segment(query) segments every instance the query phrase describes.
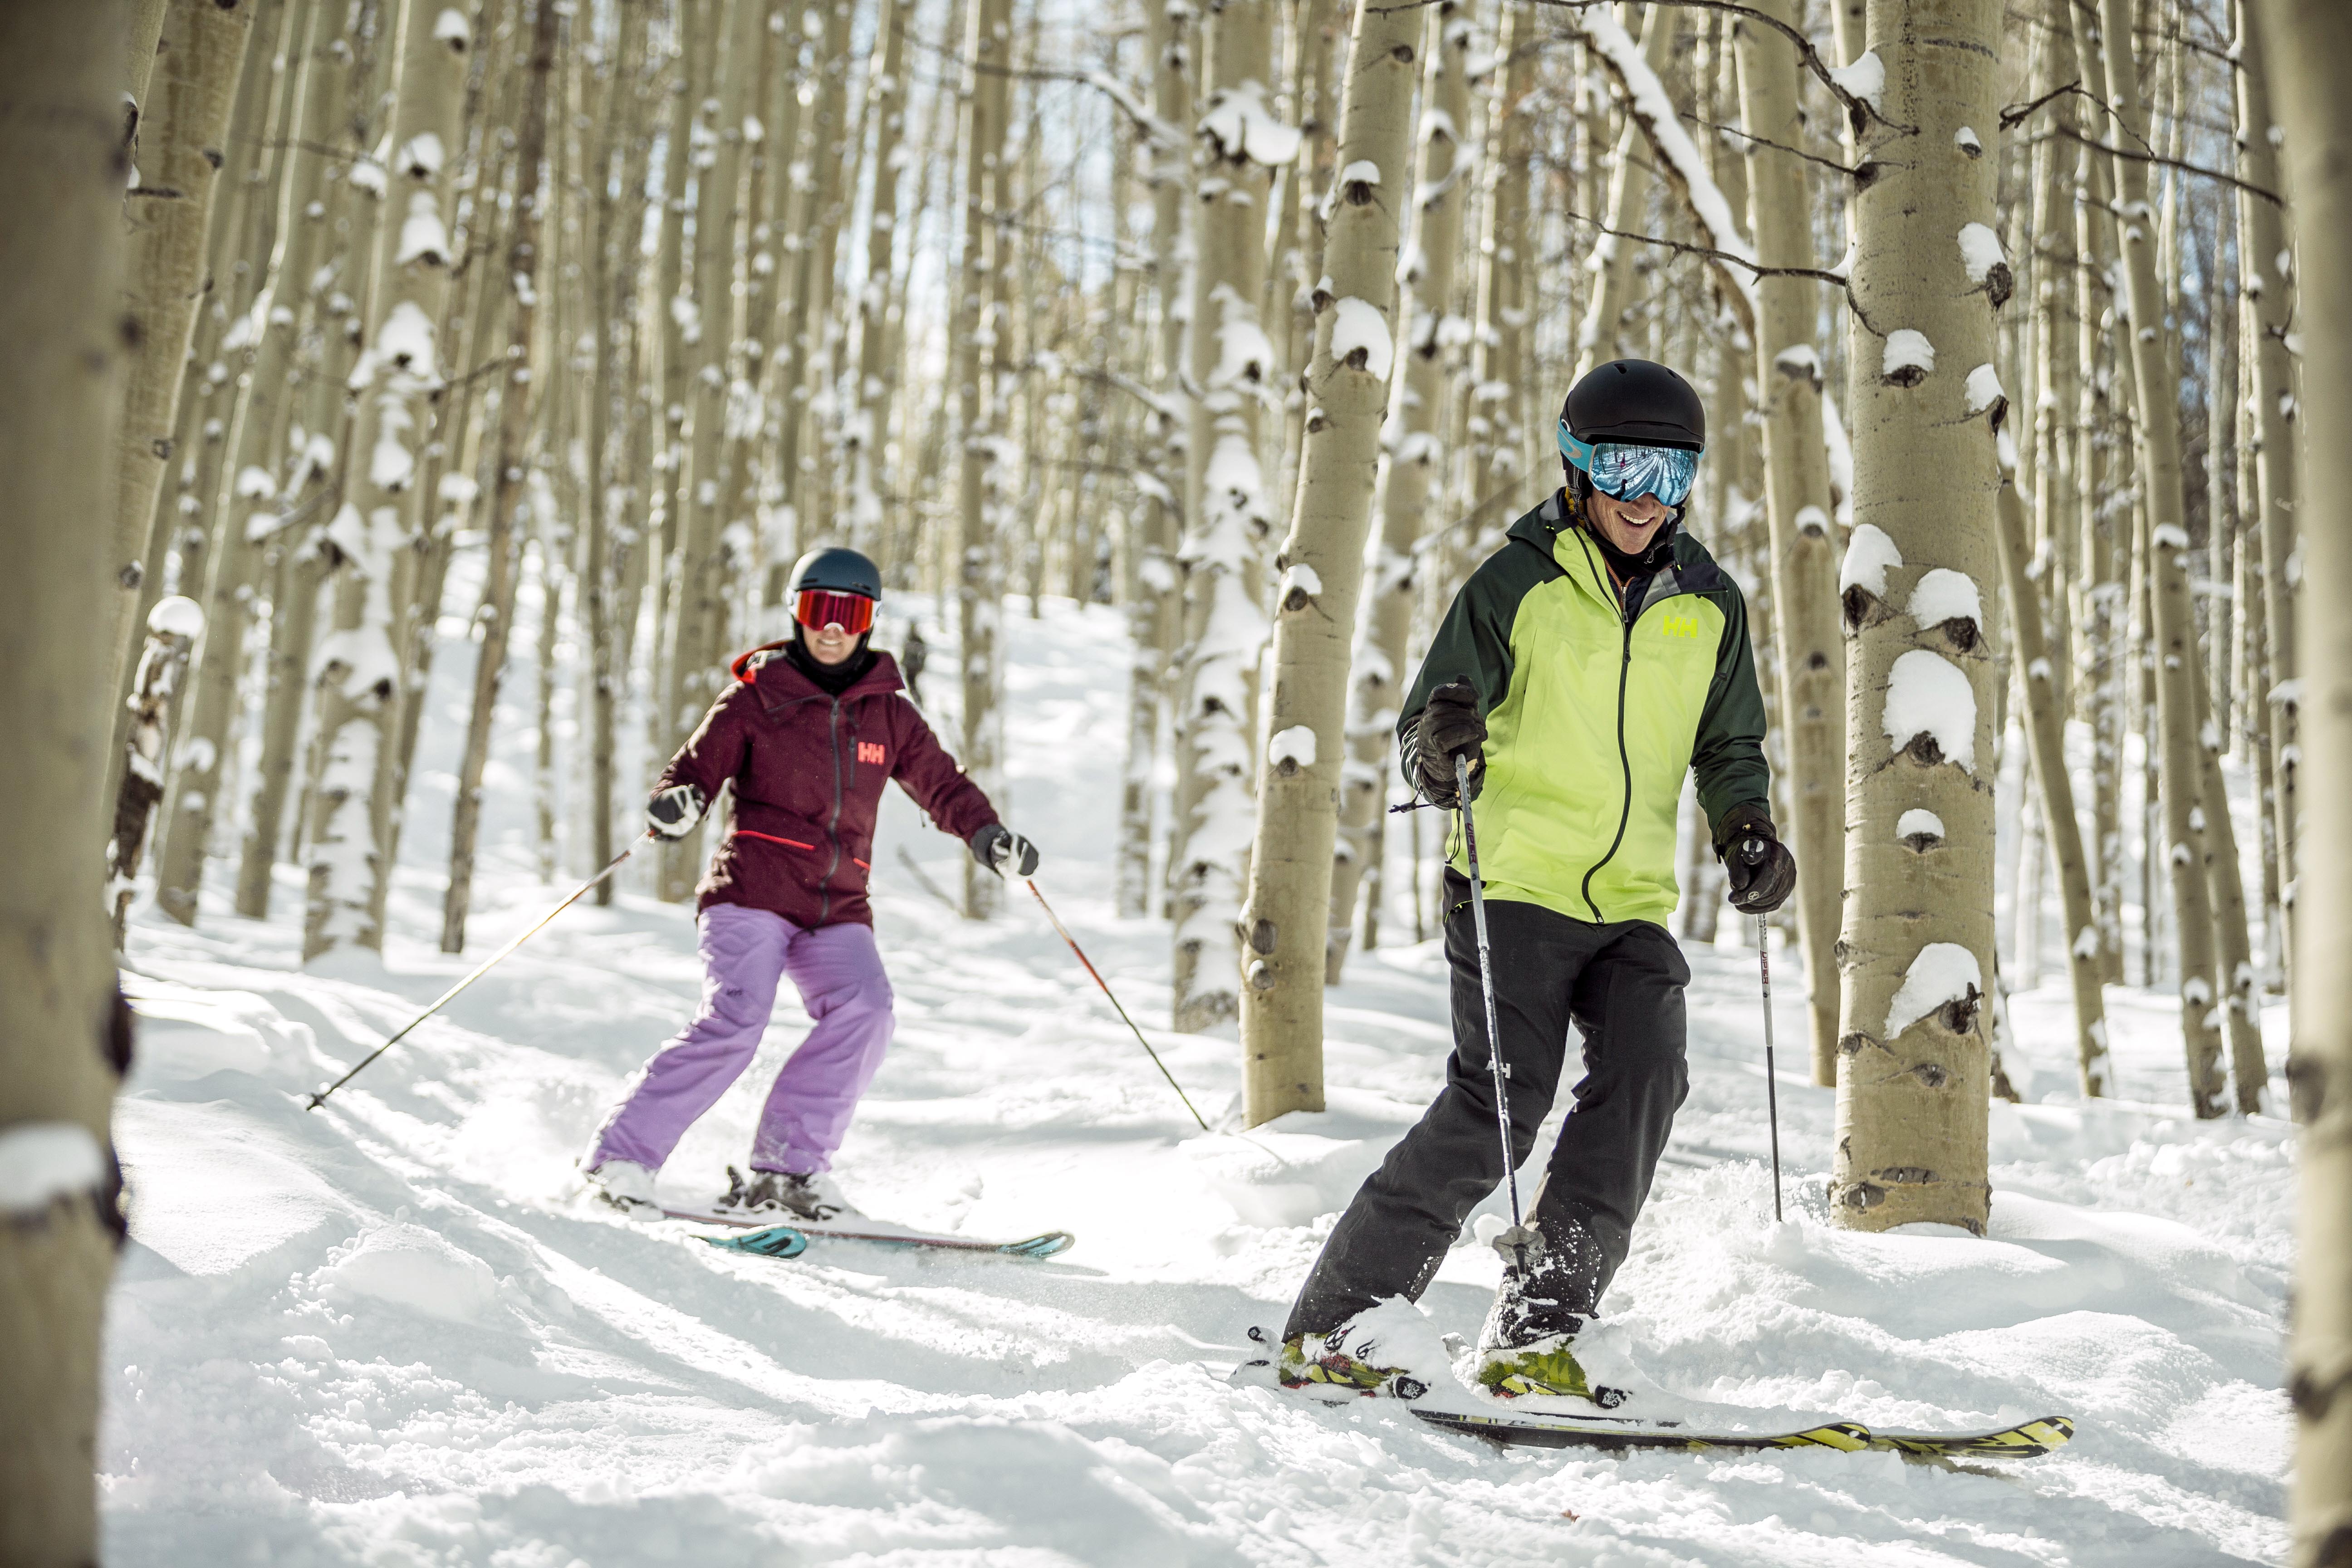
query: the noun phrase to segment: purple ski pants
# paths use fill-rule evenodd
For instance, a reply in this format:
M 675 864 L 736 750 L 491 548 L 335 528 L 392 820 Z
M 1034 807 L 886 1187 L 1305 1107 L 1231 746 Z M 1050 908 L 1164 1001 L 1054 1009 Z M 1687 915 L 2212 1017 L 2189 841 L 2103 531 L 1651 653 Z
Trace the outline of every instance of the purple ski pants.
M 583 1164 L 591 1169 L 610 1160 L 625 1160 L 657 1172 L 690 1125 L 717 1101 L 752 1059 L 771 1017 L 781 976 L 790 974 L 815 1026 L 781 1069 L 762 1110 L 749 1162 L 755 1170 L 810 1173 L 825 1171 L 885 1054 L 893 1030 L 892 994 L 870 926 L 850 923 L 804 930 L 769 910 L 717 903 L 700 913 L 698 948 L 706 970 L 701 1004 L 693 1020 L 649 1060 L 599 1130 Z

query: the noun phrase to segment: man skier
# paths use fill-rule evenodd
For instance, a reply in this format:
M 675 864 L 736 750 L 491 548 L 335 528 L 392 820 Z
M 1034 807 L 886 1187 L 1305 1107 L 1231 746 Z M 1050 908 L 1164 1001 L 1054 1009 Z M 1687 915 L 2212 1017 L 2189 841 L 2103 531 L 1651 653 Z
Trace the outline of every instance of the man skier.
M 654 1178 L 689 1125 L 712 1106 L 753 1058 L 768 1023 L 781 977 L 790 974 L 815 1026 L 777 1075 L 751 1144 L 749 1184 L 734 1173 L 720 1209 L 815 1222 L 854 1213 L 825 1173 L 892 1036 L 892 995 L 872 931 L 866 884 L 883 784 L 894 778 L 939 826 L 962 839 L 984 868 L 1029 877 L 1038 867 L 1036 848 L 1001 824 L 993 808 L 905 698 L 892 657 L 867 647 L 882 585 L 875 563 L 853 549 L 812 551 L 795 565 L 790 584 L 795 635 L 740 656 L 731 667 L 735 678 L 658 778 L 646 812 L 650 833 L 674 840 L 690 832 L 726 782 L 733 783 L 733 818 L 699 886 L 698 945 L 706 973 L 697 1016 L 652 1058 L 604 1121 L 581 1163 L 597 1196 L 632 1216 L 659 1217 Z
M 1404 776 L 1432 805 L 1457 808 L 1456 758 L 1469 762 L 1515 1166 L 1526 1161 L 1561 1079 L 1570 1024 L 1581 1035 L 1584 1072 L 1532 1209 L 1533 1243 L 1505 1249 L 1506 1275 L 1481 1337 L 1478 1382 L 1496 1394 L 1597 1397 L 1571 1348 L 1622 1261 L 1686 1084 L 1684 992 L 1690 972 L 1664 923 L 1676 905 L 1676 814 L 1685 771 L 1692 772 L 1737 908 L 1754 914 L 1777 910 L 1793 889 L 1795 866 L 1770 823 L 1760 700 L 1741 591 L 1680 525 L 1706 439 L 1703 404 L 1682 376 L 1647 361 L 1615 361 L 1581 377 L 1569 394 L 1557 428 L 1567 483 L 1517 522 L 1455 597 L 1406 700 L 1398 730 Z M 1276 1367 L 1286 1387 L 1321 1383 L 1376 1390 L 1396 1373 L 1352 1320 L 1384 1299 L 1421 1297 L 1472 1210 L 1504 1177 L 1479 968 L 1457 822 L 1444 880 L 1454 1044 L 1442 1093 L 1355 1195 L 1292 1308 Z

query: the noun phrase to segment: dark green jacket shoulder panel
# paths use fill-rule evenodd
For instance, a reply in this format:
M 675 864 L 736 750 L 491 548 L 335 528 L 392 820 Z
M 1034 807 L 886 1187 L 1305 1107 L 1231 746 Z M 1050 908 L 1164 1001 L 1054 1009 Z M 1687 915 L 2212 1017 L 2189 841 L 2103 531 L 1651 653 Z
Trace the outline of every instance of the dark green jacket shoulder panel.
M 1406 784 L 1417 789 L 1417 720 L 1432 691 L 1457 679 L 1468 679 L 1475 689 L 1480 712 L 1489 713 L 1503 701 L 1514 672 L 1510 634 L 1522 600 L 1533 588 L 1565 574 L 1553 555 L 1552 540 L 1567 520 L 1557 491 L 1511 526 L 1505 545 L 1473 572 L 1445 614 L 1401 708 L 1398 727 L 1400 763 Z
M 1725 622 L 1717 652 L 1716 670 L 1695 740 L 1691 763 L 1699 801 L 1714 833 L 1727 813 L 1738 805 L 1751 805 L 1769 810 L 1769 773 L 1763 749 L 1767 716 L 1756 671 L 1744 593 L 1696 540 L 1680 532 L 1675 541 L 1676 567 L 1685 592 L 1697 592 L 1715 601 L 1723 611 Z

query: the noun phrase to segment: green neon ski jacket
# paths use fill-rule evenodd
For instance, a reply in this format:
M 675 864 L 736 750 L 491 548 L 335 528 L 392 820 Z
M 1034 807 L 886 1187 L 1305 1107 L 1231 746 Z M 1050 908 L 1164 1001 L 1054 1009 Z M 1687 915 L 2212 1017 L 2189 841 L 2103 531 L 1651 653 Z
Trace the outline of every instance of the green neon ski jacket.
M 1435 688 L 1466 676 L 1486 722 L 1484 785 L 1472 805 L 1486 898 L 1535 903 L 1580 921 L 1668 921 L 1680 897 L 1675 867 L 1677 809 L 1685 769 L 1696 773 L 1698 800 L 1717 837 L 1727 812 L 1742 805 L 1768 808 L 1769 774 L 1762 749 L 1766 715 L 1756 676 L 1743 594 L 1699 542 L 1679 530 L 1671 542 L 1671 564 L 1634 584 L 1622 609 L 1600 551 L 1575 520 L 1575 502 L 1559 490 L 1512 525 L 1504 547 L 1477 568 L 1454 600 L 1410 690 L 1398 728 L 1404 778 L 1414 786 L 1420 711 Z M 1466 874 L 1458 819 L 1448 841 L 1449 860 Z

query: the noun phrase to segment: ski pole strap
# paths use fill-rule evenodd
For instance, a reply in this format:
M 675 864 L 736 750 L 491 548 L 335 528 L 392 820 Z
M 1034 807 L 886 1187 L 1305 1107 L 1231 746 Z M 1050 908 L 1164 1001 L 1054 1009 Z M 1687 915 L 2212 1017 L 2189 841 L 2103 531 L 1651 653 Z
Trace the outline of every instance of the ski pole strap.
M 331 1085 L 309 1097 L 306 1109 L 316 1111 L 326 1100 L 436 1013 L 606 879 L 651 835 L 650 831 L 623 849 L 607 865 L 537 922 L 513 939 L 436 999 L 432 1004 Z
M 1139 1027 L 1133 1021 L 1099 973 L 1055 914 L 1033 879 L 1024 878 L 1024 881 L 1047 916 L 1049 921 L 1109 1001 L 1204 1132 L 1212 1130 Z

